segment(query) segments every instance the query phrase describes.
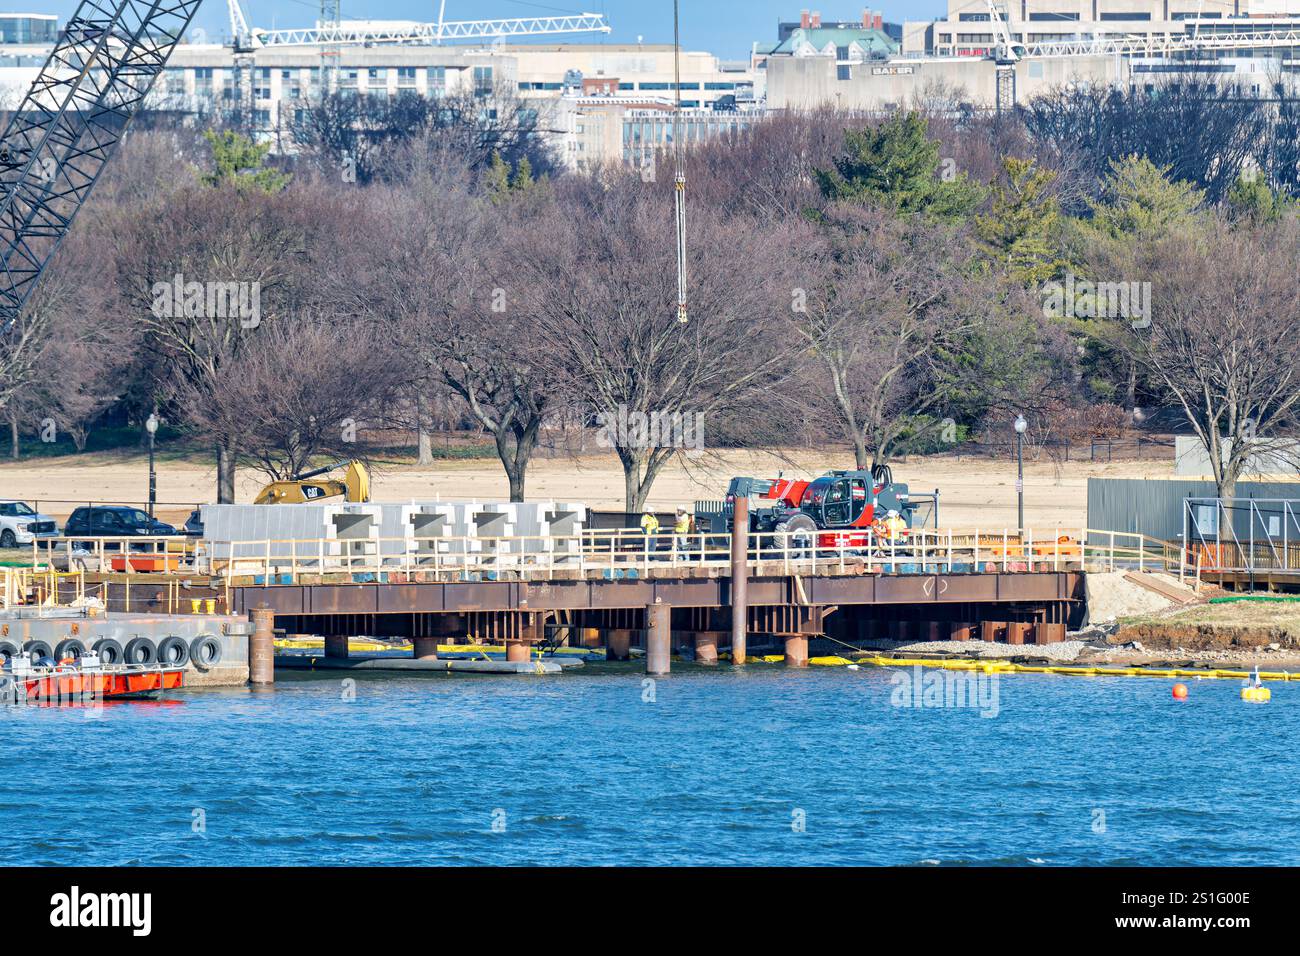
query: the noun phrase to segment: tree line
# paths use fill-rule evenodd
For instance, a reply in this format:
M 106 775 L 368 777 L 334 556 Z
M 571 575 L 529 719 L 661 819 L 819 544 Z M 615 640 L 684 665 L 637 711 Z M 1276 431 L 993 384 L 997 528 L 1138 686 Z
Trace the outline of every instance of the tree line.
M 292 160 L 237 131 L 146 123 L 132 132 L 0 353 L 0 390 L 13 441 L 52 422 L 78 444 L 107 419 L 139 423 L 153 411 L 214 450 L 219 501 L 232 501 L 239 466 L 281 479 L 328 458 L 373 456 L 378 434 L 411 433 L 424 460 L 435 419 L 450 416 L 490 437 L 516 500 L 524 497 L 529 462 L 555 423 L 634 423 L 599 432 L 624 469 L 626 509 L 641 510 L 659 472 L 685 446 L 648 433 L 646 421 L 704 421 L 709 448 L 781 444 L 794 434 L 848 446 L 859 468 L 975 435 L 1002 435 L 1022 411 L 1042 438 L 1109 437 L 1149 410 L 1173 407 L 1207 448 L 1221 492 L 1230 494 L 1253 452 L 1293 436 L 1300 399 L 1296 220 L 1284 122 L 1216 91 L 1186 83 L 1156 94 L 1065 90 L 1032 103 L 1016 117 L 989 117 L 933 102 L 879 117 L 820 111 L 777 115 L 689 151 L 688 323 L 677 322 L 672 179 L 617 166 L 565 173 L 548 153 L 536 113 L 501 90 L 490 112 L 479 101 L 435 109 L 325 100 L 305 116 Z

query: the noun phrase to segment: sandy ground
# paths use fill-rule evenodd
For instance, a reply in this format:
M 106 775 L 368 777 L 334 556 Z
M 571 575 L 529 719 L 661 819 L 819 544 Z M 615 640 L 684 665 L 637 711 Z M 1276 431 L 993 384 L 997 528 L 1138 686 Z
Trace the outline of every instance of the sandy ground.
M 0 496 L 25 499 L 60 519 L 88 501 L 139 504 L 147 498 L 147 463 L 144 456 L 89 454 L 80 456 L 0 464 Z M 1016 527 L 1015 463 L 974 458 L 929 457 L 895 463 L 895 480 L 907 482 L 914 492 L 941 491 L 940 524 L 945 527 L 999 529 Z M 849 467 L 852 460 L 834 451 L 786 453 L 737 451 L 708 454 L 696 460 L 680 459 L 667 466 L 652 489 L 649 505 L 661 511 L 723 496 L 729 479 L 735 475 L 813 477 L 833 467 Z M 1082 529 L 1086 519 L 1086 479 L 1091 476 L 1126 477 L 1166 477 L 1172 475 L 1172 462 L 1147 461 L 1103 463 L 1073 462 L 1059 467 L 1047 462 L 1026 463 L 1026 523 L 1039 531 Z M 385 501 L 442 498 L 504 499 L 509 493 L 506 478 L 496 459 L 441 462 L 433 466 L 387 466 L 374 475 L 373 499 Z M 527 485 L 528 499 L 583 502 L 596 509 L 623 509 L 623 476 L 617 459 L 608 455 L 538 459 L 531 465 Z M 183 520 L 189 505 L 214 500 L 215 469 L 188 461 L 163 461 L 158 466 L 158 490 L 159 514 L 164 520 Z M 250 501 L 264 481 L 252 470 L 242 470 L 237 485 L 239 501 Z

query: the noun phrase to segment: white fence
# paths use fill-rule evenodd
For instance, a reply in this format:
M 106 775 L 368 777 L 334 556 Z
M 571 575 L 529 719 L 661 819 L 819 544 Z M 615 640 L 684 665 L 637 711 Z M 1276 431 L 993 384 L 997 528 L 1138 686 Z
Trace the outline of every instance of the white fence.
M 303 577 L 342 573 L 391 581 L 428 581 L 604 577 L 707 576 L 729 573 L 731 538 L 730 534 L 644 534 L 634 530 L 584 531 L 576 534 L 449 538 L 369 538 L 362 546 L 339 550 L 336 541 L 320 537 L 197 542 L 185 539 L 77 538 L 78 547 L 70 551 L 66 538 L 34 543 L 33 566 L 50 566 L 60 570 L 172 575 L 204 575 L 225 580 L 252 577 L 262 583 L 292 583 Z M 913 531 L 897 538 L 879 537 L 865 530 L 749 534 L 748 559 L 751 574 L 909 574 L 1004 573 L 1082 569 L 1166 570 L 1172 567 L 1164 544 L 1132 533 L 1088 531 L 1049 533 L 953 529 Z

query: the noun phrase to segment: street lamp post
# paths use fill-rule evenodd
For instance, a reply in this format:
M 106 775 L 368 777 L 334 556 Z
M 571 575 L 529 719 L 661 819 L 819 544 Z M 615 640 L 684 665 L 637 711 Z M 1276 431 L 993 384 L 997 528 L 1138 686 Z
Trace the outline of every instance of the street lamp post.
M 1023 460 L 1023 438 L 1029 424 L 1022 414 L 1018 414 L 1014 424 L 1017 440 L 1017 458 L 1018 474 L 1016 486 L 1018 499 L 1018 527 L 1020 535 L 1023 539 L 1025 525 L 1024 516 L 1024 483 Z
M 156 499 L 155 443 L 155 436 L 159 426 L 159 421 L 155 413 L 151 413 L 146 421 L 145 426 L 148 436 L 149 460 L 148 505 L 148 513 L 151 523 L 154 519 Z

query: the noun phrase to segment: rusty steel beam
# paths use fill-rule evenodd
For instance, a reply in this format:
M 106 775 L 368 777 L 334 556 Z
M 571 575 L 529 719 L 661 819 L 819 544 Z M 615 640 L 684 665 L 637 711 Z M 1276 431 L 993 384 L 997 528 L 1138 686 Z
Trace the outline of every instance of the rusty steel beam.
M 728 578 L 703 578 L 698 580 L 549 582 L 544 585 L 526 582 L 469 582 L 410 584 L 345 584 L 238 586 L 231 588 L 232 613 L 246 614 L 263 601 L 279 615 L 373 615 L 522 611 L 643 609 L 656 603 L 678 608 L 730 608 L 731 584 Z M 819 577 L 800 578 L 807 600 L 801 601 L 791 577 L 751 578 L 745 591 L 748 607 L 806 604 L 813 606 L 904 605 L 968 603 L 984 604 L 1064 602 L 1081 600 L 1083 574 L 1077 571 L 986 574 Z

